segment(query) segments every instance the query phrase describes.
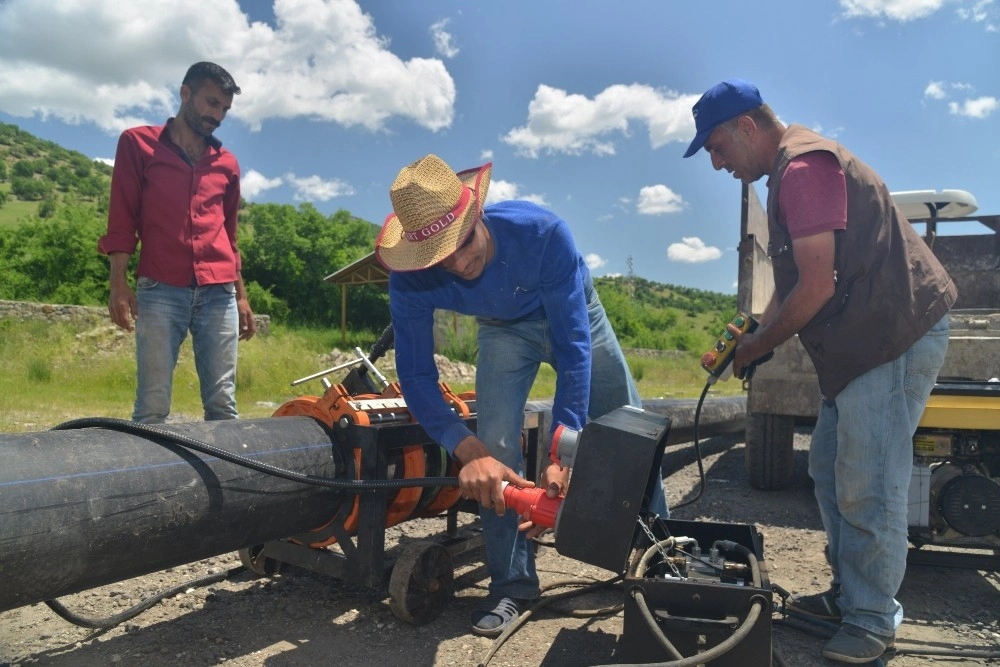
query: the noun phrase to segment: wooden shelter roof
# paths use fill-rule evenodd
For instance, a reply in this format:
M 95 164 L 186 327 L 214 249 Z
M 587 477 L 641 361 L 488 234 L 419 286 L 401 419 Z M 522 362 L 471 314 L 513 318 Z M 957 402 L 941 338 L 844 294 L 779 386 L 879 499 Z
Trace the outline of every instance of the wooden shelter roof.
M 380 264 L 373 252 L 325 277 L 324 281 L 331 282 L 338 285 L 387 284 L 390 271 Z

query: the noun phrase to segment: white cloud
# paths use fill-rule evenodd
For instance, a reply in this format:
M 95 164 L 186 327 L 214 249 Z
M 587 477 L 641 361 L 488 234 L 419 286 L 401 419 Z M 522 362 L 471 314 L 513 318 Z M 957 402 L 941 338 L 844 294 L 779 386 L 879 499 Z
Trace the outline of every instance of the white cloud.
M 293 198 L 297 201 L 327 201 L 336 197 L 351 196 L 355 194 L 354 188 L 348 184 L 337 179 L 323 179 L 318 176 L 298 177 L 293 173 L 288 173 L 284 179 L 292 185 L 295 191 Z
M 931 81 L 925 89 L 924 93 L 924 97 L 938 100 L 948 99 L 954 93 L 970 95 L 975 91 L 975 86 L 969 83 L 959 82 Z
M 247 173 L 242 175 L 240 181 L 241 196 L 248 201 L 254 201 L 261 193 L 279 186 L 283 184 L 283 179 L 279 177 L 269 179 L 256 170 L 250 169 Z
M 235 0 L 147 0 L 142 4 L 107 0 L 65 2 L 58 0 L 5 0 L 0 3 L 0 110 L 18 117 L 54 117 L 71 124 L 92 123 L 112 134 L 134 125 L 162 122 L 178 108 L 180 82 L 189 64 L 208 58 L 229 70 L 243 90 L 229 115 L 258 131 L 267 119 L 302 117 L 381 131 L 391 118 L 404 118 L 434 132 L 452 125 L 456 85 L 440 60 L 415 57 L 405 61 L 391 52 L 387 40 L 377 34 L 371 17 L 363 12 L 355 0 L 274 0 L 275 27 L 261 22 L 250 23 Z
M 987 32 L 996 32 L 1000 31 L 1000 7 L 992 0 L 979 0 L 974 2 L 971 8 L 960 7 L 957 11 L 960 18 L 974 22 L 983 24 Z
M 113 167 L 115 162 L 115 158 L 108 158 L 98 157 L 93 160 Z
M 970 118 L 981 119 L 988 117 L 1000 107 L 1000 100 L 993 96 L 970 97 L 975 91 L 975 86 L 969 83 L 959 82 L 931 81 L 924 92 L 925 99 L 943 100 L 951 98 L 954 92 L 957 96 L 965 96 L 964 101 L 954 101 L 948 102 L 948 109 L 951 114 Z
M 480 158 L 483 163 L 491 162 L 494 158 L 494 154 L 493 150 L 489 149 L 483 149 L 480 154 Z
M 638 213 L 645 215 L 658 215 L 666 213 L 674 213 L 682 211 L 684 207 L 684 202 L 681 196 L 675 193 L 668 187 L 660 184 L 650 186 L 646 186 L 640 189 L 637 205 Z
M 437 53 L 443 57 L 451 59 L 458 55 L 459 51 L 458 47 L 454 43 L 454 38 L 446 29 L 451 19 L 446 18 L 439 21 L 431 25 L 430 31 Z
M 606 265 L 609 262 L 596 253 L 589 253 L 584 258 L 585 263 L 590 270 L 593 271 Z
M 994 0 L 839 0 L 845 18 L 871 18 L 879 20 L 906 22 L 927 17 L 939 11 L 947 4 L 957 5 L 955 12 L 960 19 L 980 24 L 989 32 L 997 32 L 1000 28 L 1000 9 Z
M 847 18 L 883 18 L 901 22 L 905 22 L 926 17 L 938 11 L 945 4 L 946 0 L 840 0 L 840 4 Z
M 990 115 L 1000 107 L 1000 102 L 997 98 L 989 96 L 984 96 L 974 99 L 967 99 L 961 103 L 953 102 L 949 103 L 949 111 L 953 114 L 972 118 L 981 119 L 985 118 Z
M 681 243 L 676 243 L 670 244 L 667 250 L 667 256 L 669 260 L 684 263 L 700 263 L 717 260 L 723 255 L 720 249 L 706 245 L 702 240 L 696 237 L 683 237 Z
M 947 97 L 947 94 L 944 87 L 944 82 L 940 81 L 931 81 L 925 89 L 924 96 L 934 99 L 943 99 Z
M 532 202 L 542 206 L 548 206 L 543 195 L 521 193 L 519 184 L 503 180 L 492 180 L 490 186 L 485 203 L 489 204 L 502 201 L 513 200 L 523 200 Z
M 691 109 L 701 94 L 683 94 L 639 84 L 609 86 L 592 99 L 542 84 L 529 104 L 527 125 L 510 131 L 502 140 L 516 148 L 519 155 L 536 158 L 543 153 L 563 153 L 574 155 L 589 153 L 600 155 L 615 154 L 615 146 L 610 135 L 629 135 L 632 121 L 646 124 L 650 143 L 654 149 L 671 142 L 687 142 L 695 135 L 695 129 Z

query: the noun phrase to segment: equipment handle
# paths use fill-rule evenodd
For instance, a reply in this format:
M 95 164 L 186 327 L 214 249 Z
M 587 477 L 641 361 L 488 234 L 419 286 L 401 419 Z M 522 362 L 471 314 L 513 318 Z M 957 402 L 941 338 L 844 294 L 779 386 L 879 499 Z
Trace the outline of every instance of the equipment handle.
M 387 351 L 393 347 L 394 343 L 394 331 L 391 323 L 385 327 L 385 328 L 373 345 L 369 353 L 369 361 L 374 362 L 383 356 Z

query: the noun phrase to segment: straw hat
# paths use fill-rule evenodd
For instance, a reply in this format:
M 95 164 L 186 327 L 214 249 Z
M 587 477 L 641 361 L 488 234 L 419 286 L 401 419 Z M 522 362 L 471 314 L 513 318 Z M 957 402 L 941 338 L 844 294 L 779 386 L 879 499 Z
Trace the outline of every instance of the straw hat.
M 476 224 L 490 184 L 492 163 L 456 173 L 436 155 L 428 155 L 401 170 L 392 185 L 389 192 L 394 212 L 388 215 L 376 243 L 375 252 L 377 259 L 387 268 L 393 271 L 413 271 L 427 268 L 443 260 L 456 251 Z

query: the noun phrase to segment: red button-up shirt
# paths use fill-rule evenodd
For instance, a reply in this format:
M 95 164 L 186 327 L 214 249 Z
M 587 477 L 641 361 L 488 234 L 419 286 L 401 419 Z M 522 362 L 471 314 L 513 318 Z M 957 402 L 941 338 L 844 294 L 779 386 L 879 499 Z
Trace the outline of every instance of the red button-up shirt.
M 116 252 L 132 253 L 141 242 L 137 274 L 174 286 L 206 285 L 235 281 L 241 268 L 241 260 L 237 246 L 237 216 L 240 199 L 239 166 L 234 155 L 222 147 L 217 139 L 210 136 L 205 154 L 194 164 L 188 162 L 180 148 L 171 140 L 168 128 L 171 119 L 163 126 L 145 126 L 128 129 L 120 135 L 112 178 L 107 233 L 98 241 L 98 250 L 105 254 Z

